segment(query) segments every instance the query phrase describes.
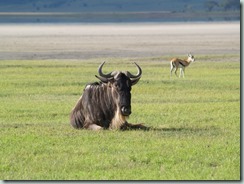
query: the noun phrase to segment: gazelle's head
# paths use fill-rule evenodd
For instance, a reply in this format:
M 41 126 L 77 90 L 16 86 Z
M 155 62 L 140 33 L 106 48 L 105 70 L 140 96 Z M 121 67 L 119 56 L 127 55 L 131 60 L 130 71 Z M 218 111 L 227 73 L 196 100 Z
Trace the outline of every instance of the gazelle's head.
M 194 56 L 192 54 L 188 54 L 188 60 L 187 58 L 188 62 L 194 62 L 195 60 Z

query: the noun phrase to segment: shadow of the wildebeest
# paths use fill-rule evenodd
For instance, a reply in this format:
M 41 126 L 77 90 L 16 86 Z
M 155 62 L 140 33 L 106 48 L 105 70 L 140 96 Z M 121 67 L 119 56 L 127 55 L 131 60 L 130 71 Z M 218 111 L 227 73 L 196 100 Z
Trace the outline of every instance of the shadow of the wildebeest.
M 151 130 L 158 131 L 172 132 L 176 132 L 189 131 L 194 131 L 197 130 L 192 128 L 188 128 L 178 127 L 179 128 L 174 127 L 168 128 L 154 127 L 150 127 Z
M 137 124 L 133 124 L 129 123 L 126 122 L 120 129 L 124 131 L 127 130 L 136 130 L 151 131 L 149 130 L 156 131 L 179 131 L 190 130 L 187 128 L 168 128 L 162 127 L 164 128 L 160 127 L 152 127 L 144 125 L 144 123 Z
M 151 127 L 148 129 L 156 131 L 173 132 L 190 132 L 194 133 L 199 132 L 197 133 L 202 132 L 213 132 L 213 131 L 217 133 L 218 131 L 219 133 L 219 128 L 218 128 L 214 126 L 210 126 L 206 127 Z
M 192 134 L 199 134 L 197 135 L 206 134 L 210 134 L 212 135 L 221 133 L 219 128 L 214 126 L 198 127 L 154 127 L 146 126 L 143 124 L 137 124 L 135 125 L 130 126 L 132 127 L 128 127 L 125 129 L 121 129 L 124 130 L 133 130 L 150 131 L 155 131 L 169 133 Z

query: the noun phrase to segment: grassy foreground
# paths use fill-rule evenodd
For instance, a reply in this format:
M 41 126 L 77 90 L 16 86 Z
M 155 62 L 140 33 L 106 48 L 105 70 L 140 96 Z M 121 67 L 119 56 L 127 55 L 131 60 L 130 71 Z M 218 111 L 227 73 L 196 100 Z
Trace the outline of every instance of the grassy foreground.
M 240 180 L 240 64 L 238 55 L 209 57 L 199 56 L 197 62 L 186 68 L 186 79 L 169 78 L 169 67 L 168 58 L 149 58 L 141 60 L 111 59 L 104 67 L 104 73 L 116 69 L 129 70 L 135 74 L 136 70 L 131 61 L 136 61 L 142 67 L 143 73 L 140 82 L 132 88 L 132 114 L 128 122 L 135 123 L 142 123 L 155 128 L 155 130 L 145 131 L 104 131 L 96 132 L 85 130 L 74 130 L 69 124 L 69 113 L 81 94 L 86 83 L 96 81 L 97 68 L 102 60 L 71 61 L 0 61 L 0 180 L 7 180 Z

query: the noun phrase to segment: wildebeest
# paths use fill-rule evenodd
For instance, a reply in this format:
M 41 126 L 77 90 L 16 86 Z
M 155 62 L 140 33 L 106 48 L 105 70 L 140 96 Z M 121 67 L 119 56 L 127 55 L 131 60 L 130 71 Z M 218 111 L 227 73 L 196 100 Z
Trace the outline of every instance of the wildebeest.
M 105 62 L 104 62 L 98 67 L 98 72 L 99 76 L 95 75 L 100 81 L 86 85 L 82 95 L 73 109 L 71 113 L 70 120 L 71 124 L 74 128 L 81 129 L 81 128 L 94 130 L 107 129 L 120 129 L 124 130 L 129 129 L 148 129 L 141 124 L 137 124 L 133 125 L 128 123 L 127 119 L 131 113 L 131 87 L 137 83 L 141 79 L 142 71 L 139 65 L 135 63 L 138 71 L 136 75 L 131 74 L 129 71 L 115 71 L 105 74 L 101 71 Z

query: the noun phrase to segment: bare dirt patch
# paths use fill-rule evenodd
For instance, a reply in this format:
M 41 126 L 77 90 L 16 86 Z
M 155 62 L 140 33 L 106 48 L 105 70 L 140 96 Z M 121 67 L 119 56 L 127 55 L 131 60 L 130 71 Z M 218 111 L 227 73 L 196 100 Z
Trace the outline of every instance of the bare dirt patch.
M 217 23 L 176 23 L 120 24 L 0 24 L 0 60 L 25 59 L 83 59 L 96 58 L 119 57 L 134 57 L 138 58 L 145 57 L 157 57 L 167 55 L 185 55 L 190 52 L 196 55 L 231 54 L 240 54 L 240 22 L 219 22 Z

